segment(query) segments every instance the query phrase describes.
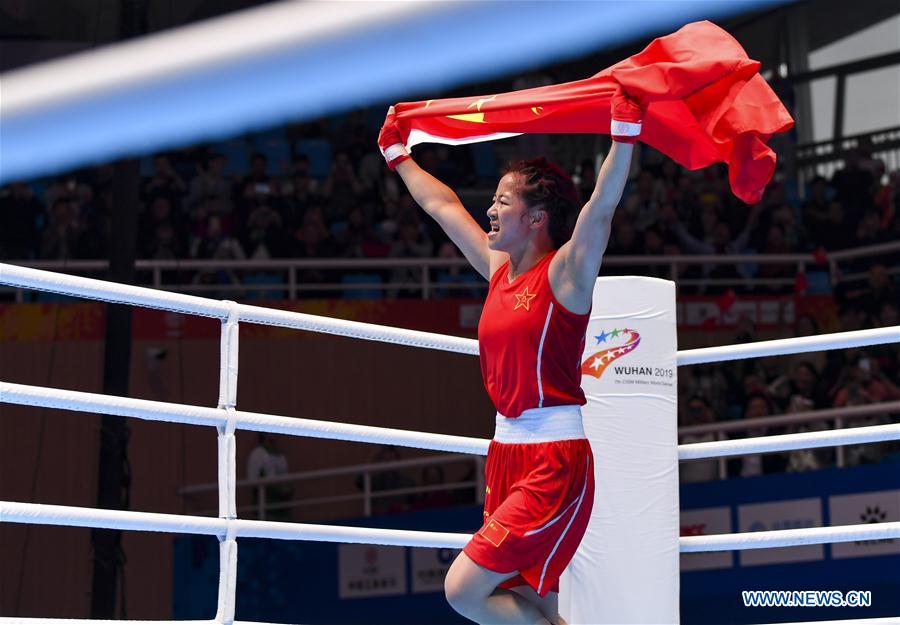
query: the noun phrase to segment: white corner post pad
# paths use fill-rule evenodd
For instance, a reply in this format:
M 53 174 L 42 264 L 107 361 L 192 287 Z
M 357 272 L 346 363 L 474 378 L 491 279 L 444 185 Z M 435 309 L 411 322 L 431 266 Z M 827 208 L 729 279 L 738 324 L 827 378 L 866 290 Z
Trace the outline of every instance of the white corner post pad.
M 575 555 L 560 580 L 559 613 L 571 624 L 679 623 L 679 529 L 675 286 L 672 281 L 628 276 L 597 279 L 594 289 L 592 311 L 581 361 L 581 382 L 588 401 L 582 410 L 585 431 L 594 455 L 595 496 L 588 528 Z

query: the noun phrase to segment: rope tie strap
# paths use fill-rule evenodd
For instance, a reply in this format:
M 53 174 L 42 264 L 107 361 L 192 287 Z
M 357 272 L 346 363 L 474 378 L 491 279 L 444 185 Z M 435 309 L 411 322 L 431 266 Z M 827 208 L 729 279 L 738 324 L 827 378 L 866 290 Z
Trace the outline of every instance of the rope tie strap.
M 237 417 L 238 413 L 234 406 L 224 406 L 219 408 L 225 412 L 225 422 L 216 427 L 220 436 L 234 436 L 236 431 L 238 418 Z
M 235 433 L 237 422 L 237 414 L 234 407 L 224 407 L 226 418 L 225 424 L 219 426 L 218 447 L 218 466 L 219 472 L 218 476 L 219 490 L 219 517 L 228 520 L 237 519 L 236 506 L 236 442 Z
M 214 621 L 220 625 L 232 625 L 235 616 L 237 569 L 237 526 L 235 520 L 228 520 L 226 524 L 226 533 L 219 536 L 220 572 L 219 576 L 217 609 Z
M 220 374 L 218 408 L 236 407 L 239 345 L 239 327 L 240 309 L 238 303 L 231 301 L 221 302 L 227 306 L 227 317 L 222 320 L 220 346 Z

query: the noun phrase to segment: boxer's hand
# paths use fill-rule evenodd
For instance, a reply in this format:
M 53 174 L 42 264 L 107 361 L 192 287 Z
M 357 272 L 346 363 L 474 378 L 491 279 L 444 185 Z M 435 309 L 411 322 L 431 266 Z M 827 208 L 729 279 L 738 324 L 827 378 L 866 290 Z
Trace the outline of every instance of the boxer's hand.
M 399 163 L 411 158 L 408 150 L 403 143 L 399 130 L 396 125 L 393 107 L 390 107 L 383 126 L 381 128 L 378 138 L 378 142 L 379 148 L 385 159 L 389 168 L 393 171 L 396 171 L 396 167 Z
M 627 95 L 623 89 L 619 87 L 611 100 L 611 120 L 610 133 L 614 141 L 634 144 L 640 134 L 644 111 L 638 102 Z

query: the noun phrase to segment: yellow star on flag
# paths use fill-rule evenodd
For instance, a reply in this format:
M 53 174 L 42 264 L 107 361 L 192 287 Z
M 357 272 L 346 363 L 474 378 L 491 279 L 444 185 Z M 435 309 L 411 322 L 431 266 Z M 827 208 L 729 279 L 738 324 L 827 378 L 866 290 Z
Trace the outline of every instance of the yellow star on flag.
M 497 95 L 494 95 L 488 98 L 482 98 L 478 99 L 470 104 L 467 108 L 476 107 L 478 111 L 481 111 L 482 107 L 484 104 L 497 98 Z
M 526 311 L 530 310 L 530 301 L 538 295 L 535 293 L 529 293 L 527 284 L 521 293 L 514 294 L 517 300 L 514 310 L 524 307 Z

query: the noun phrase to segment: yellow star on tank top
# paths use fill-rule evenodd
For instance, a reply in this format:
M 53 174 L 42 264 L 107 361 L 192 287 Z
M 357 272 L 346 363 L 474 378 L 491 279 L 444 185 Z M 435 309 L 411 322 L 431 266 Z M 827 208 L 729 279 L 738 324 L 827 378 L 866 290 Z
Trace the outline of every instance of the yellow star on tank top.
M 520 308 L 525 308 L 526 312 L 530 310 L 530 301 L 538 295 L 535 293 L 529 293 L 527 284 L 521 293 L 514 294 L 517 300 L 514 311 Z

